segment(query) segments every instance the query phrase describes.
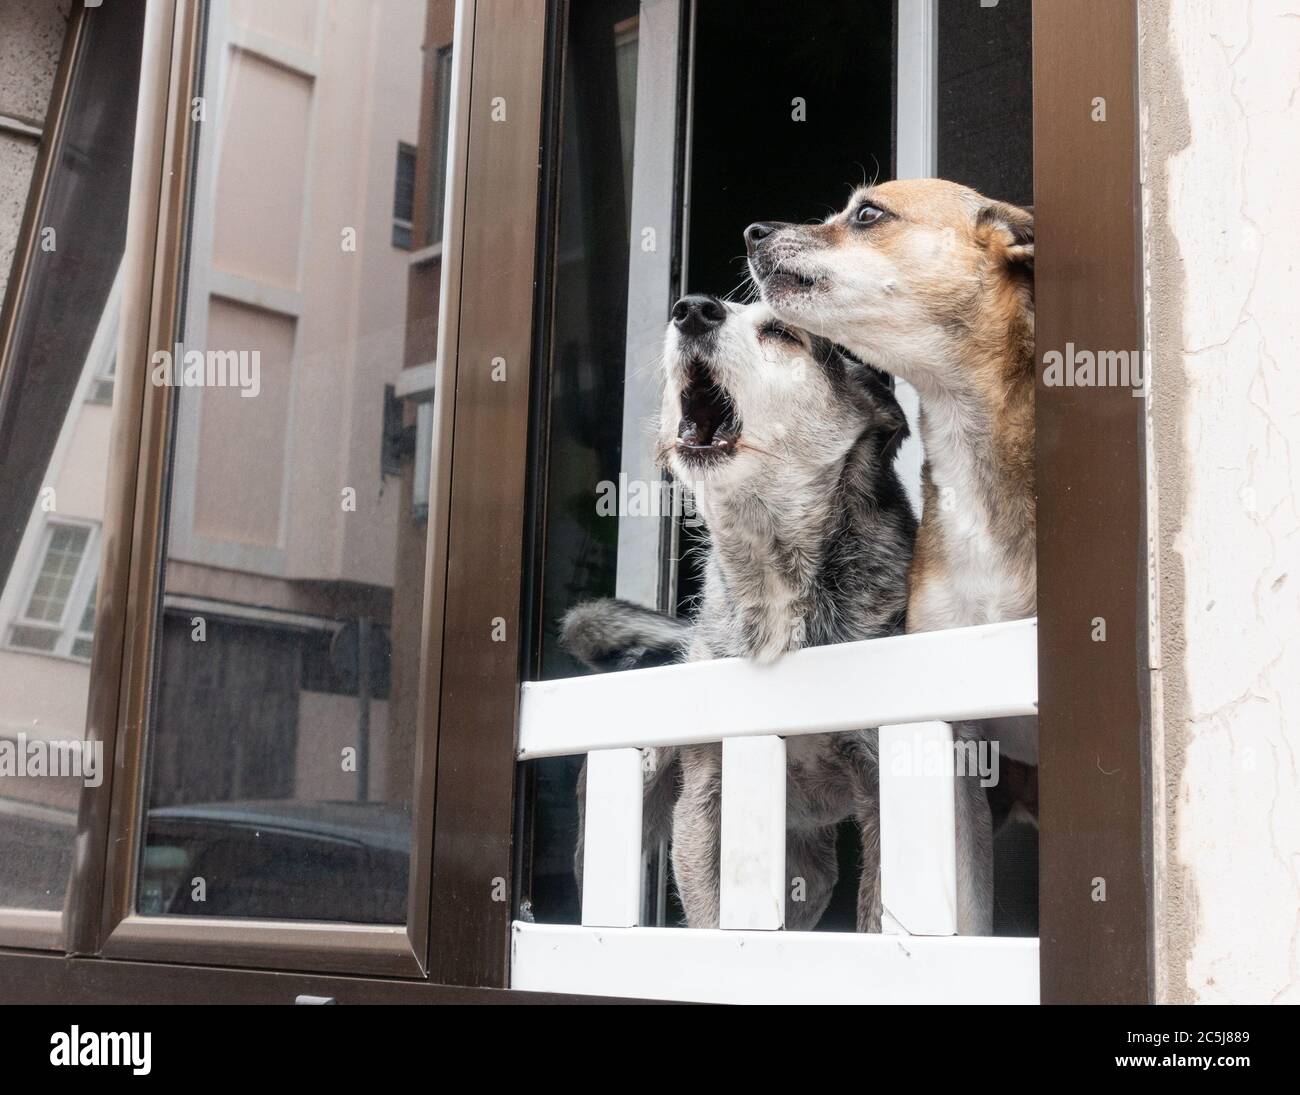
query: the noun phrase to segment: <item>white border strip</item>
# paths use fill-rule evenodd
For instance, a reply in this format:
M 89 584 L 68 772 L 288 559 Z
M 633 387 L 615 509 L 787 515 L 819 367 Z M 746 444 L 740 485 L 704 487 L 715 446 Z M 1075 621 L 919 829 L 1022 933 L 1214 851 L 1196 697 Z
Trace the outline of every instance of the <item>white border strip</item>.
M 937 0 L 906 0 L 897 5 L 896 112 L 896 140 L 895 159 L 896 177 L 901 179 L 934 177 L 937 167 Z
M 901 179 L 934 177 L 937 173 L 937 0 L 901 0 L 897 5 L 897 42 L 895 108 L 895 176 Z M 922 511 L 921 477 L 924 458 L 919 425 L 919 398 L 910 384 L 899 379 L 895 388 L 897 398 L 905 413 L 911 434 L 900 446 L 895 466 L 918 518 Z
M 512 988 L 522 990 L 717 1003 L 811 1004 L 1039 1004 L 1039 944 L 1037 938 L 924 938 L 843 933 L 698 930 L 671 928 L 593 928 L 515 923 L 512 930 Z
M 888 724 L 1023 716 L 1037 714 L 1036 619 L 900 636 L 800 650 L 767 667 L 744 659 L 730 659 L 526 684 L 522 686 L 518 759 L 577 754 L 594 749 L 679 745 L 750 735 L 844 732 Z
M 633 482 L 644 483 L 657 490 L 663 478 L 655 459 L 656 437 L 653 428 L 663 397 L 662 346 L 671 307 L 675 155 L 680 14 L 680 0 L 642 0 L 639 11 L 636 97 L 625 352 L 621 471 Z M 616 596 L 649 607 L 659 607 L 663 523 L 640 516 L 622 516 L 618 527 Z M 656 239 L 651 251 L 644 250 L 643 232 L 652 231 Z

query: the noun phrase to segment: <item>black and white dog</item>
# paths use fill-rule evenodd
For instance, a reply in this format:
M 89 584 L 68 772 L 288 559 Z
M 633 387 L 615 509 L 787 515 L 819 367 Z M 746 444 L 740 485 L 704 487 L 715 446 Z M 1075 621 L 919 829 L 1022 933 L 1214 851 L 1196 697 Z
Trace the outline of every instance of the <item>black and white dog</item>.
M 797 648 L 866 639 L 902 631 L 916 522 L 892 463 L 908 427 L 889 378 L 828 342 L 781 323 L 765 304 L 740 306 L 695 294 L 677 301 L 665 343 L 665 391 L 658 444 L 662 461 L 692 492 L 708 531 L 701 599 L 692 621 L 675 620 L 625 602 L 606 600 L 579 605 L 564 617 L 561 640 L 572 653 L 595 668 L 627 667 L 665 650 L 681 660 L 746 657 L 769 662 Z M 836 827 L 843 819 L 856 818 L 863 837 L 863 869 L 858 898 L 857 930 L 879 931 L 880 917 L 876 734 L 867 729 L 856 733 L 791 737 L 788 741 L 787 868 L 790 879 L 802 879 L 802 901 L 787 900 L 787 927 L 810 930 L 822 916 L 837 880 Z M 654 750 L 647 768 L 644 817 L 648 839 L 671 833 L 674 878 L 690 927 L 717 927 L 719 920 L 720 744 Z

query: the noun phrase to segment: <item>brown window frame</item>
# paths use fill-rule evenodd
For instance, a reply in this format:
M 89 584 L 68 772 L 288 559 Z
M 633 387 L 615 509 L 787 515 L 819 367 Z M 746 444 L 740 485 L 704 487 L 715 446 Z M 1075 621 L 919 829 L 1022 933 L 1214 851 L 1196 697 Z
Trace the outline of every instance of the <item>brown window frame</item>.
M 187 109 L 201 65 L 201 0 L 149 0 L 124 284 L 118 421 L 113 436 L 87 732 L 113 759 L 110 778 L 82 795 L 77 856 L 64 913 L 0 916 L 0 999 L 283 999 L 299 991 L 358 1000 L 500 999 L 508 986 L 511 903 L 491 900 L 492 880 L 513 884 L 518 780 L 515 740 L 525 621 L 522 585 L 528 542 L 530 391 L 544 357 L 536 314 L 547 302 L 534 283 L 541 238 L 553 228 L 552 194 L 538 170 L 538 148 L 553 137 L 547 92 L 558 76 L 546 66 L 562 5 L 523 0 L 457 0 L 469 57 L 462 58 L 450 156 L 453 216 L 444 227 L 443 303 L 427 562 L 411 911 L 406 928 L 135 916 L 130 908 L 158 577 L 169 400 L 144 377 L 151 349 L 171 346 L 181 300 L 188 186 L 195 141 Z M 1124 390 L 1044 388 L 1037 392 L 1042 1001 L 1147 1001 L 1152 993 L 1144 402 Z M 1065 344 L 1142 349 L 1141 238 L 1136 126 L 1137 20 L 1134 0 L 1035 0 L 1033 9 L 1037 352 Z M 31 253 L 41 183 L 50 169 L 46 144 L 20 239 L 19 256 Z M 0 326 L 0 371 L 22 294 L 21 262 Z M 85 11 L 75 11 L 56 88 L 54 122 Z M 1091 121 L 1090 103 L 1099 94 L 1107 99 L 1107 122 Z M 506 123 L 491 121 L 491 102 L 499 95 L 509 104 Z M 1091 620 L 1106 618 L 1108 642 L 1091 642 Z M 505 357 L 509 382 L 493 383 L 490 362 Z M 491 642 L 491 621 L 506 619 L 508 642 Z M 1106 879 L 1107 901 L 1091 900 L 1096 877 Z M 509 992 L 509 999 L 567 999 Z
M 1151 1002 L 1153 992 L 1153 932 L 1145 432 L 1146 402 L 1124 388 L 1045 387 L 1040 376 L 1036 396 L 1037 537 L 1040 709 L 1040 961 L 1042 1002 Z M 1139 161 L 1137 12 L 1134 0 L 1035 0 L 1033 7 L 1036 358 L 1071 341 L 1079 347 L 1144 349 Z M 1093 620 L 1106 620 L 1106 642 L 1092 641 Z M 1105 122 L 1093 121 L 1093 99 L 1106 99 Z M 1095 879 L 1105 881 L 1105 901 L 1094 900 Z

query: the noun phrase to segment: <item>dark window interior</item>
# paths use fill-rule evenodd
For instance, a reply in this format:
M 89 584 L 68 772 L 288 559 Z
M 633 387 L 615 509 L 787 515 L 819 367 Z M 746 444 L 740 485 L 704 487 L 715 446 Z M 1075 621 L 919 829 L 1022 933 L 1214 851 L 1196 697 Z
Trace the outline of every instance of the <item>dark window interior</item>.
M 938 176 L 968 185 L 988 196 L 1027 206 L 1033 204 L 1032 139 L 1032 74 L 1030 0 L 1000 0 L 994 7 L 952 2 L 938 3 Z
M 691 155 L 689 265 L 686 289 L 719 294 L 745 289 L 746 277 L 742 231 L 755 220 L 816 221 L 843 207 L 853 186 L 892 176 L 894 93 L 894 4 L 888 0 L 826 4 L 747 4 L 702 0 L 697 7 L 693 146 Z M 795 99 L 804 100 L 805 121 L 794 121 Z

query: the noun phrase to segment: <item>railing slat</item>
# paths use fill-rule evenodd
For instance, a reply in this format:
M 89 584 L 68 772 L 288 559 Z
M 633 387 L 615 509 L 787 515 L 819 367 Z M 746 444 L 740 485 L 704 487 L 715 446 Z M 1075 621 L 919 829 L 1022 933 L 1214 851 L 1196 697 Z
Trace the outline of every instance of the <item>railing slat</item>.
M 720 924 L 723 929 L 779 930 L 784 926 L 784 905 L 786 882 L 786 751 L 784 739 L 774 736 L 726 739 L 722 747 L 722 779 Z
M 633 748 L 593 751 L 587 759 L 583 866 L 582 923 L 589 926 L 628 927 L 640 925 L 642 858 L 641 852 L 643 780 L 641 750 Z
M 886 724 L 992 718 L 1037 713 L 1036 620 L 1031 620 L 893 637 L 796 651 L 769 666 L 735 658 L 523 685 L 518 755 L 520 759 L 576 754 L 593 749 L 677 745 L 749 736 L 842 732 Z
M 879 727 L 879 788 L 882 919 L 884 933 L 924 936 L 955 935 L 957 930 L 956 875 L 956 844 L 953 741 L 950 725 L 941 721 Z

